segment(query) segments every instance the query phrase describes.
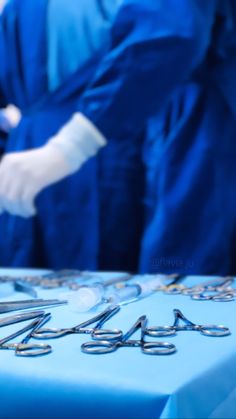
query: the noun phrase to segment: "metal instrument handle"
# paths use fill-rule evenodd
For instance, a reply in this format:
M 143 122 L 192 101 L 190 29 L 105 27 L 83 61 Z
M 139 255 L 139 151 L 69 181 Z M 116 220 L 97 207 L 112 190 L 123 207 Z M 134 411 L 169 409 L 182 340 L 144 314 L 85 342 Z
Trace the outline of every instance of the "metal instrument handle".
M 153 327 L 148 327 L 145 332 L 145 333 L 147 336 L 156 337 L 176 336 L 176 329 L 172 326 L 155 326 Z
M 235 297 L 234 292 L 225 292 L 217 294 L 216 295 L 212 297 L 212 300 L 216 302 L 230 302 L 235 300 Z
M 82 353 L 83 352 L 87 354 L 93 354 L 97 355 L 102 354 L 111 353 L 116 351 L 120 345 L 119 345 L 116 343 L 111 343 L 107 341 L 103 340 L 105 341 L 95 341 L 84 343 L 81 346 Z
M 204 326 L 200 326 L 199 330 L 201 334 L 211 337 L 223 337 L 231 335 L 230 329 L 226 327 L 221 325 L 208 325 Z
M 15 350 L 15 354 L 16 356 L 27 357 L 33 357 L 40 356 L 48 354 L 52 352 L 52 348 L 50 345 L 44 344 L 18 344 L 18 345 Z
M 176 346 L 173 344 L 166 342 L 146 342 L 141 345 L 141 349 L 143 353 L 150 355 L 169 355 L 174 354 L 177 350 Z
M 74 328 L 69 329 L 65 329 L 47 328 L 41 328 L 36 331 L 32 333 L 32 337 L 36 339 L 54 339 L 66 336 L 66 335 L 74 333 L 78 333 L 80 332 L 76 332 Z
M 96 329 L 92 332 L 91 336 L 92 338 L 93 339 L 97 341 L 105 340 L 111 342 L 118 341 L 116 340 L 121 340 L 123 337 L 123 333 L 121 330 L 117 329 Z

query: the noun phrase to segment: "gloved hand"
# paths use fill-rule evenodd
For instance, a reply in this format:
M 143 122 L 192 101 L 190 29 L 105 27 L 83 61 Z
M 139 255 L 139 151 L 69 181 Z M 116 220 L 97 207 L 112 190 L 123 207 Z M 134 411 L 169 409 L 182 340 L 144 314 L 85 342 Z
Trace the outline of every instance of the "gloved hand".
M 81 114 L 75 114 L 73 118 L 59 132 L 56 136 L 49 140 L 45 146 L 29 151 L 7 154 L 2 160 L 0 167 L 0 212 L 6 210 L 12 214 L 27 217 L 34 215 L 36 211 L 34 202 L 36 195 L 46 187 L 56 182 L 77 171 L 86 160 L 97 153 L 98 149 L 106 144 L 106 140 L 98 130 Z

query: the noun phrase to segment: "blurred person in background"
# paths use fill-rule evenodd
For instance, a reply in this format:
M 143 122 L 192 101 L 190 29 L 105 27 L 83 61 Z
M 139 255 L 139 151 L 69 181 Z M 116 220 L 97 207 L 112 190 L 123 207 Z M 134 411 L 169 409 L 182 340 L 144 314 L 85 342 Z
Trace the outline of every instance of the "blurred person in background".
M 174 12 L 176 35 L 185 29 L 185 36 L 195 40 L 190 56 L 192 61 L 191 65 L 187 71 L 185 54 L 176 54 L 176 60 L 183 60 L 184 78 L 180 75 L 181 83 L 176 84 L 168 99 L 148 123 L 144 151 L 144 159 L 146 170 L 146 192 L 145 197 L 146 227 L 142 245 L 140 268 L 142 272 L 177 272 L 184 274 L 232 275 L 236 273 L 236 164 L 236 45 L 236 1 L 192 1 L 178 2 L 179 10 Z M 170 83 L 179 69 L 166 58 L 166 69 Z M 180 17 L 182 6 L 186 14 Z
M 4 213 L 0 218 L 0 266 L 42 267 L 56 269 L 66 268 L 89 269 L 137 270 L 142 223 L 143 168 L 141 162 L 141 143 L 139 139 L 132 141 L 127 137 L 122 143 L 116 140 L 116 135 L 109 140 L 109 146 L 97 157 L 87 162 L 80 171 L 42 193 L 37 202 L 37 215 L 32 218 L 18 217 L 10 198 L 7 202 L 11 213 Z M 20 123 L 15 129 L 11 129 L 3 149 L 3 153 L 14 153 L 43 146 L 49 137 L 53 136 L 75 111 L 80 97 L 90 82 L 101 59 L 110 46 L 110 31 L 120 0 L 80 0 L 78 5 L 78 0 L 8 0 L 0 21 L 0 108 L 12 103 L 20 109 L 22 116 Z M 13 168 L 12 175 L 14 189 L 17 184 L 17 173 Z M 43 173 L 46 162 L 38 160 Z M 26 205 L 23 216 L 27 216 L 27 211 L 31 205 Z
M 77 103 L 77 111 L 68 123 L 41 148 L 23 153 L 10 154 L 4 158 L 0 166 L 0 205 L 3 210 L 30 217 L 36 213 L 35 197 L 47 187 L 86 167 L 85 163 L 114 137 L 123 144 L 125 140 L 141 133 L 148 119 L 153 116 L 148 126 L 148 132 L 144 148 L 144 159 L 146 166 L 146 224 L 140 261 L 140 272 L 181 270 L 185 273 L 210 274 L 228 274 L 235 271 L 235 232 L 236 216 L 234 207 L 236 175 L 235 163 L 236 103 L 236 45 L 236 8 L 234 0 L 123 0 L 114 20 L 110 48 L 100 63 L 91 81 Z M 85 215 L 78 213 L 85 220 Z
M 0 110 L 0 153 L 1 155 L 5 147 L 5 141 L 11 129 L 16 127 L 18 124 L 20 120 L 21 116 L 19 110 L 13 105 L 9 105 L 5 108 Z M 5 6 L 7 0 L 0 0 L 0 14 L 1 14 Z

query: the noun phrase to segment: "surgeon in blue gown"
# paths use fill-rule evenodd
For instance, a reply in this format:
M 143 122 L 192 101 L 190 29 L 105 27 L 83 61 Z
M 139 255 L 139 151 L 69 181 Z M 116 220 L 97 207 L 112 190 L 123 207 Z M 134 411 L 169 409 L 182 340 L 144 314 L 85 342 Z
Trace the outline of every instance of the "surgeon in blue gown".
M 79 172 L 42 193 L 37 202 L 37 215 L 32 218 L 18 217 L 14 211 L 10 214 L 5 212 L 0 218 L 0 266 L 42 267 L 56 269 L 66 268 L 89 269 L 137 270 L 142 223 L 142 208 L 141 191 L 143 174 L 141 160 L 140 141 L 120 143 L 110 138 L 109 147 L 97 157 L 88 161 Z M 0 28 L 0 108 L 12 102 L 22 111 L 22 118 L 18 127 L 11 132 L 5 144 L 5 153 L 17 152 L 42 146 L 50 136 L 54 135 L 76 110 L 78 100 L 90 81 L 100 60 L 110 45 L 110 28 L 120 0 L 80 0 L 78 8 L 78 0 L 8 0 L 1 19 Z M 137 217 L 132 220 L 133 210 L 137 210 Z M 13 169 L 14 175 L 16 181 L 17 174 Z M 43 171 L 44 162 L 40 165 Z
M 113 25 L 111 47 L 99 65 L 94 77 L 77 104 L 77 111 L 65 126 L 41 148 L 23 153 L 10 154 L 4 158 L 0 166 L 0 207 L 4 210 L 27 216 L 33 216 L 37 210 L 36 196 L 47 187 L 84 168 L 84 163 L 109 143 L 109 139 L 115 137 L 122 144 L 131 136 L 140 134 L 150 117 L 144 149 L 144 159 L 146 166 L 146 225 L 144 233 L 140 263 L 140 271 L 174 271 L 203 274 L 227 274 L 235 272 L 235 240 L 236 222 L 235 199 L 236 181 L 235 148 L 236 125 L 236 8 L 234 0 L 123 0 Z M 44 171 L 40 171 L 40 162 L 44 162 Z M 13 169 L 18 179 L 14 185 Z
M 148 123 L 144 151 L 144 158 L 146 169 L 146 192 L 145 196 L 146 216 L 146 228 L 143 240 L 140 267 L 142 271 L 171 273 L 176 271 L 182 274 L 216 274 L 221 275 L 236 274 L 236 168 L 235 164 L 236 152 L 236 85 L 235 81 L 236 65 L 236 5 L 234 1 L 217 2 L 207 2 L 210 14 L 204 13 L 204 2 L 194 2 L 195 6 L 202 4 L 202 29 L 204 37 L 201 41 L 202 57 L 181 84 L 176 86 L 165 105 Z

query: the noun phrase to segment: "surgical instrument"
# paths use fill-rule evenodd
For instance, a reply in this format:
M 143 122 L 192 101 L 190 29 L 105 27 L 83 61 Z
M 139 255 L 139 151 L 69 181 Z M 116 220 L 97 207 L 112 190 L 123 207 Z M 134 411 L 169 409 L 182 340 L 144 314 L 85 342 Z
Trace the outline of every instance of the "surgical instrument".
M 208 291 L 211 292 L 224 292 L 224 291 L 229 289 L 229 286 L 233 284 L 234 280 L 234 278 L 230 277 L 217 277 L 212 279 L 198 284 L 191 287 L 185 287 L 185 288 L 182 292 L 182 294 L 186 295 L 190 295 L 199 294 L 199 293 Z M 231 287 L 230 290 L 232 289 Z
M 32 300 L 11 301 L 4 302 L 0 302 L 0 314 L 9 312 L 14 311 L 31 308 L 55 306 L 59 306 L 62 305 L 67 304 L 67 301 L 65 300 L 51 299 L 47 300 L 41 299 L 34 299 Z
M 0 297 L 2 298 L 6 292 L 11 294 L 14 292 L 19 292 L 27 294 L 34 298 L 37 298 L 37 293 L 35 289 L 30 284 L 26 283 L 23 281 L 16 278 L 15 281 L 2 281 L 0 276 Z
M 37 331 L 37 330 L 47 322 L 49 321 L 51 317 L 51 313 L 46 313 L 48 314 L 43 315 L 41 319 L 38 320 L 38 321 L 28 335 L 24 338 L 20 344 L 18 344 L 15 350 L 15 354 L 18 356 L 34 356 L 45 355 L 52 352 L 52 348 L 51 345 L 45 344 L 28 344 L 29 340 L 33 337 L 33 333 Z
M 107 293 L 103 284 L 104 283 L 96 283 L 91 286 L 84 286 L 79 289 L 76 294 L 72 295 L 71 300 L 69 298 L 69 305 L 71 302 L 78 312 L 87 311 L 100 304 L 116 304 L 125 305 L 143 298 L 147 297 L 160 289 L 163 285 L 165 280 L 171 277 L 159 274 L 161 275 L 153 275 L 133 276 L 131 284 L 126 284 L 120 288 L 111 290 Z M 177 281 L 176 277 L 175 281 Z
M 45 355 L 52 352 L 52 347 L 47 344 L 31 344 L 27 342 L 31 339 L 33 335 L 33 331 L 35 331 L 42 325 L 50 319 L 51 315 L 49 312 L 48 314 L 44 314 L 39 316 L 29 324 L 23 328 L 12 334 L 0 340 L 0 350 L 3 349 L 11 350 L 11 349 L 15 350 L 15 354 L 18 356 L 24 356 L 31 357 L 36 356 Z M 17 337 L 30 330 L 30 333 L 19 343 L 7 343 Z
M 19 277 L 9 276 L 0 276 L 0 283 L 11 283 L 20 282 L 31 287 L 35 286 L 39 286 L 48 289 L 52 289 L 66 286 L 70 289 L 75 291 L 79 289 L 80 287 L 85 285 L 89 281 L 92 283 L 97 282 L 101 282 L 101 274 L 87 271 L 69 270 L 59 270 L 40 275 L 28 275 Z M 102 281 L 105 287 L 119 282 L 120 283 L 128 280 L 133 276 L 126 273 L 120 273 L 107 279 Z
M 21 322 L 35 318 L 40 316 L 44 314 L 44 312 L 42 311 L 33 311 L 31 312 L 27 312 L 18 314 L 13 316 L 2 318 L 0 320 L 0 327 L 4 327 L 7 326 Z
M 121 331 L 117 329 L 102 329 L 102 326 L 120 310 L 120 306 L 114 306 L 107 309 L 101 313 L 90 319 L 74 327 L 70 328 L 61 329 L 49 328 L 45 328 L 39 329 L 32 334 L 33 337 L 37 339 L 48 339 L 59 338 L 71 334 L 90 334 L 95 339 L 105 339 L 111 341 L 119 339 L 122 335 Z M 87 327 L 90 326 L 95 323 L 95 327 L 89 328 Z
M 192 300 L 203 301 L 210 301 L 208 300 L 219 302 L 229 302 L 234 301 L 235 297 L 235 292 L 233 291 L 217 292 L 219 291 L 206 291 L 191 295 Z
M 176 352 L 176 348 L 173 344 L 165 342 L 146 342 L 145 337 L 147 325 L 147 316 L 141 316 L 126 334 L 122 336 L 114 342 L 110 342 L 107 340 L 98 340 L 89 342 L 82 344 L 81 349 L 84 353 L 89 354 L 102 354 L 111 353 L 117 350 L 122 347 L 139 347 L 143 353 L 151 355 L 168 355 L 172 354 Z M 141 338 L 138 340 L 130 340 L 130 337 L 139 330 L 141 328 Z
M 231 277 L 217 277 L 190 287 L 188 287 L 182 284 L 175 284 L 164 285 L 155 291 L 161 291 L 167 294 L 179 294 L 189 296 L 194 300 L 199 301 L 206 301 L 225 302 L 234 301 L 236 296 L 236 289 L 232 287 L 233 283 L 235 282 L 235 278 Z
M 164 279 L 164 284 L 156 288 L 155 291 L 163 291 L 167 294 L 177 294 L 181 293 L 181 290 L 185 289 L 185 286 L 179 282 L 182 281 L 186 278 L 186 275 L 176 274 L 169 274 L 171 275 L 166 275 L 166 277 Z M 166 282 L 166 280 L 170 280 L 169 284 L 165 284 Z
M 19 282 L 19 281 L 27 287 L 39 286 L 43 288 L 57 288 L 66 285 L 68 280 L 68 286 L 72 280 L 83 278 L 83 279 L 87 279 L 88 275 L 86 276 L 79 271 L 68 271 L 62 270 L 64 271 L 56 271 L 45 274 L 39 275 L 27 275 L 18 277 L 14 276 L 0 276 L 0 283 L 12 283 L 14 287 L 15 282 Z
M 21 280 L 17 280 L 13 282 L 13 286 L 15 291 L 25 293 L 29 295 L 34 298 L 37 298 L 37 293 L 35 289 L 29 284 L 28 284 Z
M 188 295 L 194 300 L 203 301 L 207 301 L 211 300 L 214 301 L 223 302 L 234 301 L 236 293 L 236 289 L 232 288 L 234 281 L 234 277 L 218 277 L 205 282 L 204 282 L 192 287 L 184 289 L 180 292 L 184 295 Z
M 148 327 L 146 330 L 146 335 L 153 337 L 159 337 L 174 336 L 180 331 L 197 331 L 206 336 L 213 337 L 223 337 L 231 335 L 230 329 L 226 327 L 221 325 L 198 325 L 194 323 L 185 317 L 181 311 L 177 309 L 173 309 L 174 317 L 174 322 L 172 326 L 160 326 Z M 180 321 L 184 322 L 181 326 Z
M 66 286 L 69 288 L 79 286 L 78 281 L 84 283 L 88 280 L 92 278 L 92 276 L 90 273 L 77 270 L 58 270 L 60 271 L 55 271 L 37 277 L 37 285 L 43 288 L 49 289 L 53 289 Z M 34 281 L 34 277 L 29 277 L 25 279 L 29 282 L 33 280 Z

